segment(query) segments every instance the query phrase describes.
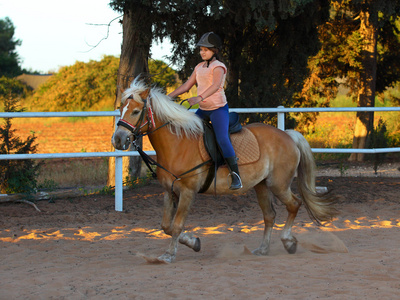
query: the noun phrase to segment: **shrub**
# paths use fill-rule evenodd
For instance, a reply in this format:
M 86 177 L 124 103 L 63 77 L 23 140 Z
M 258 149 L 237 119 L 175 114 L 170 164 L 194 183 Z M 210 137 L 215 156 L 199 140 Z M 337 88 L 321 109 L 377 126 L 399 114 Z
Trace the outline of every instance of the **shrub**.
M 381 119 L 383 118 L 379 118 L 378 125 L 372 130 L 369 138 L 369 142 L 370 148 L 385 148 L 389 147 L 390 142 L 388 133 L 387 128 L 386 122 Z M 368 160 L 373 160 L 375 174 L 377 174 L 378 167 L 383 163 L 385 157 L 386 157 L 387 153 L 376 153 L 372 154 L 366 156 Z
M 33 160 L 27 159 L 22 160 L 0 160 L 0 191 L 3 193 L 25 193 L 30 194 L 36 192 L 37 188 L 37 176 L 40 168 L 40 164 L 35 164 Z M 36 138 L 33 133 L 24 141 L 17 136 L 12 128 L 11 118 L 5 118 L 2 126 L 0 126 L 0 154 L 20 154 L 35 153 L 37 146 L 35 143 Z M 5 112 L 21 112 L 25 110 L 19 106 L 19 101 L 26 93 L 26 87 L 18 81 L 3 77 L 0 80 L 0 101 L 3 102 Z

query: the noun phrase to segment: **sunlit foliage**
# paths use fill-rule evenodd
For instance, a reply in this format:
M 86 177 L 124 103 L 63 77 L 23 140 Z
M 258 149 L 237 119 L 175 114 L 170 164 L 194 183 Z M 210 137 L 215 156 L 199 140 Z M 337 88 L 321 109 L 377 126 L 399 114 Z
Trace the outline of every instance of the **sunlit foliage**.
M 74 65 L 63 67 L 34 93 L 32 106 L 41 111 L 74 111 L 97 110 L 101 109 L 108 110 L 112 110 L 117 86 L 116 82 L 119 63 L 119 58 L 112 56 L 104 56 L 101 61 L 91 61 L 87 63 L 77 61 Z M 156 75 L 152 81 L 159 86 L 173 85 L 176 83 L 175 72 L 164 63 L 160 61 L 150 61 L 150 73 Z

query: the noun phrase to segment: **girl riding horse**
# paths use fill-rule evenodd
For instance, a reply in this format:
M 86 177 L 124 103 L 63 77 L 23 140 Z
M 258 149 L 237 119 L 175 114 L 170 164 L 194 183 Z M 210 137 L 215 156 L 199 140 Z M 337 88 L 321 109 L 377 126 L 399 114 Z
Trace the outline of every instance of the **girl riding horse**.
M 192 74 L 186 82 L 168 95 L 173 98 L 188 91 L 197 83 L 197 88 L 198 96 L 187 99 L 191 106 L 195 104 L 199 103 L 200 108 L 196 111 L 196 115 L 203 119 L 208 117 L 211 121 L 218 144 L 223 154 L 224 159 L 230 170 L 230 174 L 232 178 L 230 189 L 234 190 L 242 188 L 242 184 L 239 172 L 236 155 L 230 140 L 228 131 L 229 123 L 229 109 L 224 91 L 224 87 L 227 70 L 226 66 L 220 61 L 219 54 L 219 49 L 222 43 L 218 35 L 212 32 L 203 35 L 196 46 L 200 48 L 200 54 L 203 61 L 196 66 Z

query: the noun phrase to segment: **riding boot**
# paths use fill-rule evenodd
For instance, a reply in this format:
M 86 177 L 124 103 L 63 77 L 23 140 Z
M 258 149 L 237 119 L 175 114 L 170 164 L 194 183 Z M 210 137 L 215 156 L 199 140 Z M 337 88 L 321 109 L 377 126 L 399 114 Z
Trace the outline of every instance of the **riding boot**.
M 243 187 L 240 175 L 239 174 L 238 166 L 237 164 L 237 160 L 236 156 L 232 156 L 234 157 L 229 157 L 225 158 L 225 160 L 227 164 L 230 171 L 230 174 L 232 178 L 230 189 L 233 190 L 239 189 Z

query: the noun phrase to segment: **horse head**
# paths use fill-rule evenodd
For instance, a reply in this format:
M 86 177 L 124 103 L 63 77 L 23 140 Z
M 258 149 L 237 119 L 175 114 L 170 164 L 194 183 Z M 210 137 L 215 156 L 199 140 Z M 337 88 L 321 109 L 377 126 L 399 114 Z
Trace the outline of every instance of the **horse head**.
M 138 137 L 155 132 L 161 128 L 168 128 L 171 133 L 179 137 L 183 135 L 190 137 L 197 137 L 203 133 L 203 125 L 201 119 L 194 116 L 193 112 L 188 111 L 186 108 L 176 103 L 160 89 L 156 87 L 150 89 L 148 85 L 137 77 L 122 94 L 120 111 L 121 113 L 121 118 L 118 123 L 112 138 L 112 143 L 115 148 L 119 150 L 128 150 L 130 144 Z M 156 129 L 156 123 L 158 124 Z
M 128 89 L 123 92 L 120 110 L 120 120 L 118 121 L 116 129 L 112 137 L 112 143 L 115 148 L 119 150 L 128 150 L 131 143 L 135 141 L 137 137 L 146 132 L 154 125 L 154 122 L 149 101 L 150 89 L 148 88 L 140 93 L 136 93 L 130 89 Z

